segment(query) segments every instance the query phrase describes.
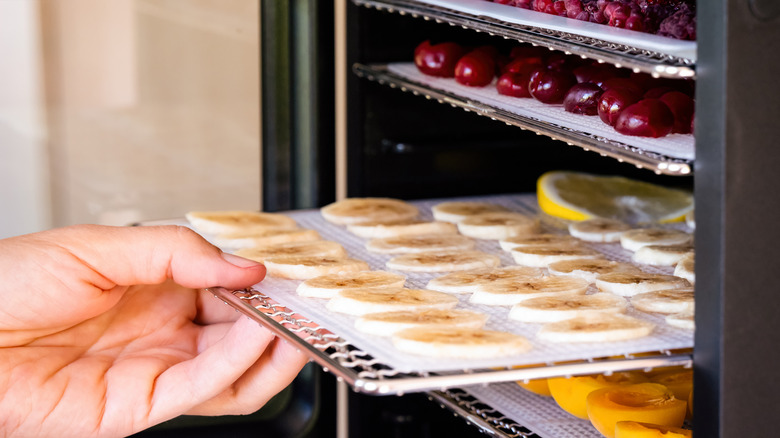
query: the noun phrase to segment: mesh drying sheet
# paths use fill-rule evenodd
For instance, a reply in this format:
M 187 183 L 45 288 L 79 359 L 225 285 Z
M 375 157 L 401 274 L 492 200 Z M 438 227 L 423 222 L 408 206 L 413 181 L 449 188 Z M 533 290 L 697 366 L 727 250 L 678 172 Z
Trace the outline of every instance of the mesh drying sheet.
M 442 78 L 425 75 L 419 72 L 414 63 L 391 63 L 387 65 L 389 71 L 410 81 L 432 88 L 451 93 L 507 111 L 516 115 L 565 127 L 575 131 L 616 142 L 628 146 L 678 159 L 691 160 L 695 158 L 694 136 L 690 134 L 671 134 L 661 138 L 629 136 L 618 133 L 610 126 L 601 121 L 600 117 L 574 114 L 564 110 L 562 105 L 544 104 L 532 98 L 518 98 L 498 94 L 495 85 L 495 79 L 490 85 L 483 87 L 470 87 L 459 84 L 453 78 Z
M 535 340 L 540 324 L 522 323 L 508 319 L 509 306 L 474 305 L 468 302 L 469 294 L 456 295 L 460 300 L 459 308 L 476 310 L 490 315 L 485 328 L 511 332 L 524 336 L 533 343 L 533 349 L 522 355 L 498 358 L 452 359 L 445 360 L 411 355 L 398 351 L 387 338 L 364 334 L 354 329 L 356 317 L 332 312 L 326 309 L 327 299 L 301 297 L 296 294 L 296 288 L 301 281 L 268 277 L 254 287 L 255 289 L 343 338 L 379 361 L 401 372 L 428 372 L 466 370 L 593 358 L 641 352 L 693 347 L 693 333 L 666 325 L 663 318 L 629 309 L 629 314 L 654 322 L 657 326 L 652 335 L 638 340 L 607 343 L 565 344 L 542 343 Z M 366 239 L 355 236 L 344 227 L 326 222 L 317 209 L 284 213 L 296 220 L 301 227 L 318 230 L 323 239 L 340 242 L 352 257 L 366 261 L 373 270 L 387 270 L 385 264 L 392 256 L 372 253 L 365 250 Z M 535 195 L 503 195 L 499 196 L 460 198 L 456 200 L 493 202 L 507 207 L 511 210 L 532 215 L 539 215 Z M 515 264 L 510 254 L 502 250 L 497 241 L 477 241 L 477 249 L 500 256 L 503 266 Z M 627 261 L 631 254 L 616 244 L 590 245 L 614 260 Z M 442 274 L 412 273 L 398 272 L 407 276 L 406 287 L 424 289 L 429 280 Z M 566 233 L 564 222 L 545 216 L 542 221 L 544 232 Z M 411 202 L 420 209 L 421 218 L 433 220 L 430 208 L 445 199 Z M 643 271 L 671 273 L 671 269 L 660 269 L 643 265 Z
M 588 420 L 581 419 L 569 414 L 559 407 L 551 397 L 544 397 L 524 390 L 513 382 L 507 382 L 485 386 L 473 386 L 462 389 L 483 403 L 489 405 L 500 412 L 504 416 L 527 428 L 542 438 L 604 438 L 601 434 L 594 428 Z
M 495 19 L 503 22 L 574 34 L 633 47 L 694 60 L 696 59 L 696 42 L 682 40 L 641 32 L 634 31 L 542 13 L 483 0 L 417 0 L 418 2 L 446 8 L 488 19 Z

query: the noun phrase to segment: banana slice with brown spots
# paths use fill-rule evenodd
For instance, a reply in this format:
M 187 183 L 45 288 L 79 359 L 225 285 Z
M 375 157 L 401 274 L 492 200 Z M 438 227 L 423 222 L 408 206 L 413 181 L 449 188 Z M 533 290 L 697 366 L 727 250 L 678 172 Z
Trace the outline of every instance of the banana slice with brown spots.
M 440 251 L 406 254 L 394 257 L 386 262 L 387 268 L 400 271 L 417 272 L 442 272 L 461 271 L 499 266 L 500 262 L 500 257 L 480 251 L 471 251 Z
M 603 293 L 585 295 L 575 294 L 560 295 L 551 297 L 540 297 L 522 301 L 514 305 L 509 313 L 509 318 L 522 322 L 541 323 L 555 322 L 582 316 L 621 313 L 625 313 L 627 306 L 627 301 L 619 296 Z
M 401 330 L 418 327 L 443 328 L 453 327 L 458 328 L 470 328 L 477 329 L 483 327 L 488 318 L 486 314 L 469 310 L 457 309 L 425 309 L 423 310 L 399 311 L 366 314 L 358 318 L 355 323 L 355 328 L 362 332 L 378 336 L 391 336 Z
M 418 216 L 419 212 L 418 208 L 411 204 L 401 200 L 389 198 L 372 198 L 350 198 L 335 202 L 325 206 L 320 209 L 323 218 L 329 222 L 342 225 L 356 224 L 366 222 L 390 222 L 402 220 L 412 219 Z
M 452 309 L 460 302 L 457 298 L 449 294 L 429 290 L 398 288 L 363 288 L 361 289 L 349 289 L 338 292 L 334 297 L 330 299 L 326 306 L 331 311 L 353 315 L 362 315 L 373 313 L 396 311 L 406 311 L 428 309 Z
M 504 267 L 488 268 L 473 270 L 455 272 L 437 277 L 429 281 L 426 287 L 428 289 L 451 293 L 469 293 L 473 292 L 481 285 L 490 283 L 504 279 L 519 278 L 528 278 L 539 277 L 543 275 L 543 269 L 520 266 L 508 266 Z
M 490 358 L 510 356 L 522 354 L 530 350 L 533 346 L 526 338 L 512 333 L 492 330 L 460 328 L 425 328 L 419 327 L 399 331 L 392 338 L 393 345 L 401 351 L 416 355 L 440 358 Z
M 406 277 L 402 275 L 385 271 L 361 271 L 357 272 L 349 272 L 325 275 L 306 280 L 298 285 L 296 292 L 301 296 L 321 298 L 332 298 L 340 291 L 349 289 L 366 288 L 395 287 L 403 287 L 406 279 Z
M 545 276 L 536 278 L 520 279 L 507 279 L 479 285 L 471 296 L 469 301 L 474 304 L 497 305 L 511 306 L 525 300 L 540 297 L 546 297 L 564 294 L 585 294 L 590 283 L 584 279 L 573 277 Z
M 622 314 L 600 314 L 580 316 L 572 319 L 545 324 L 537 333 L 537 338 L 548 342 L 563 343 L 608 342 L 624 341 L 644 337 L 651 334 L 656 325 L 648 321 Z

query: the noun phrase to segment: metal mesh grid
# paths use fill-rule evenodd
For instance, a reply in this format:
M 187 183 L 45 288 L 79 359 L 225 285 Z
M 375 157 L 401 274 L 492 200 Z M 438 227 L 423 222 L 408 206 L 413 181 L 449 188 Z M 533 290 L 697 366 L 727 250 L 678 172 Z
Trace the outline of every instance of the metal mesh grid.
M 546 47 L 621 66 L 663 77 L 695 77 L 695 52 L 682 56 L 662 45 L 642 47 L 609 40 L 611 33 L 620 33 L 621 29 L 606 28 L 602 38 L 579 34 L 574 26 L 569 32 L 564 28 L 553 29 L 535 24 L 533 19 L 524 22 L 510 21 L 503 14 L 469 13 L 459 9 L 457 3 L 450 3 L 446 7 L 428 2 L 409 0 L 352 0 L 357 5 L 393 13 L 408 14 L 412 16 L 473 30 Z M 648 34 L 642 34 L 645 40 L 658 38 Z M 684 43 L 672 41 L 672 46 Z M 629 41 L 638 39 L 629 37 Z M 526 11 L 512 11 L 516 13 Z M 685 50 L 686 54 L 692 50 Z

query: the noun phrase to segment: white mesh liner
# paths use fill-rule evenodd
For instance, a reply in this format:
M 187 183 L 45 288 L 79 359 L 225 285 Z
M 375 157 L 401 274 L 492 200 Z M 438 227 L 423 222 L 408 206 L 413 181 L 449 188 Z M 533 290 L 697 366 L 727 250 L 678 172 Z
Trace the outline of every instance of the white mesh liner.
M 538 395 L 525 390 L 513 382 L 507 382 L 485 386 L 474 386 L 462 389 L 481 402 L 497 409 L 505 416 L 532 431 L 542 438 L 604 438 L 593 426 L 589 421 L 575 417 L 561 409 L 552 398 Z
M 535 341 L 535 334 L 541 325 L 516 322 L 507 318 L 509 307 L 475 305 L 468 303 L 468 294 L 457 295 L 461 301 L 457 308 L 476 310 L 490 315 L 485 328 L 511 332 L 524 336 L 533 343 L 533 349 L 522 355 L 501 358 L 441 359 L 415 356 L 398 351 L 387 338 L 363 334 L 353 328 L 356 317 L 332 312 L 326 309 L 326 299 L 300 297 L 296 293 L 296 287 L 301 281 L 269 277 L 254 287 L 272 299 L 335 333 L 381 362 L 401 372 L 421 372 L 450 371 L 574 360 L 670 349 L 693 347 L 693 333 L 666 325 L 662 317 L 647 314 L 628 309 L 630 314 L 658 324 L 651 336 L 632 341 L 580 344 L 552 344 Z M 387 270 L 384 263 L 392 256 L 370 253 L 363 248 L 367 240 L 347 232 L 345 227 L 326 222 L 317 210 L 287 212 L 301 227 L 316 229 L 324 239 L 340 242 L 351 256 L 368 262 L 372 270 Z M 500 196 L 413 201 L 420 210 L 422 218 L 432 220 L 431 207 L 439 202 L 456 200 L 493 202 L 507 207 L 511 210 L 533 215 L 539 215 L 535 195 L 508 195 Z M 478 241 L 476 249 L 500 255 L 503 266 L 515 264 L 510 255 L 502 250 L 496 241 Z M 617 244 L 589 245 L 601 251 L 610 259 L 627 261 L 630 254 Z M 407 276 L 406 287 L 423 289 L 430 279 L 441 274 L 411 273 L 393 271 Z M 543 228 L 545 232 L 566 232 L 564 222 L 548 216 L 543 216 Z M 671 268 L 661 269 L 644 266 L 644 271 L 671 273 Z
M 390 63 L 387 67 L 390 72 L 422 85 L 454 94 L 504 110 L 519 116 L 563 126 L 573 130 L 618 142 L 625 145 L 679 159 L 691 160 L 695 158 L 694 136 L 690 134 L 672 134 L 659 138 L 653 138 L 623 135 L 617 132 L 597 116 L 586 116 L 566 112 L 561 105 L 545 104 L 531 98 L 519 98 L 501 95 L 497 91 L 495 85 L 496 80 L 484 87 L 472 87 L 461 85 L 451 78 L 442 78 L 425 75 L 419 72 L 414 63 Z

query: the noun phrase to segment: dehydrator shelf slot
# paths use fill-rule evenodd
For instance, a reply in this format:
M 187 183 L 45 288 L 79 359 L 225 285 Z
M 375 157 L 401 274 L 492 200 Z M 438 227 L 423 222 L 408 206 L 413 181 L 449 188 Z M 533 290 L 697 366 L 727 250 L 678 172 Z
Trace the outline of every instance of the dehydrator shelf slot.
M 412 63 L 395 63 L 391 64 L 353 64 L 353 72 L 359 76 L 381 84 L 469 111 L 504 123 L 533 131 L 584 149 L 650 170 L 658 174 L 683 176 L 692 174 L 694 155 L 694 135 L 673 134 L 659 139 L 626 136 L 616 133 L 613 129 L 593 116 L 576 115 L 565 112 L 560 105 L 544 105 L 532 99 L 522 99 L 499 95 L 493 86 L 481 87 L 467 87 L 456 83 L 453 79 L 428 77 L 418 72 Z
M 483 0 L 352 0 L 357 5 L 434 21 L 549 48 L 631 69 L 652 74 L 657 77 L 686 78 L 695 78 L 696 46 L 695 41 L 686 41 L 555 16 L 508 6 Z

